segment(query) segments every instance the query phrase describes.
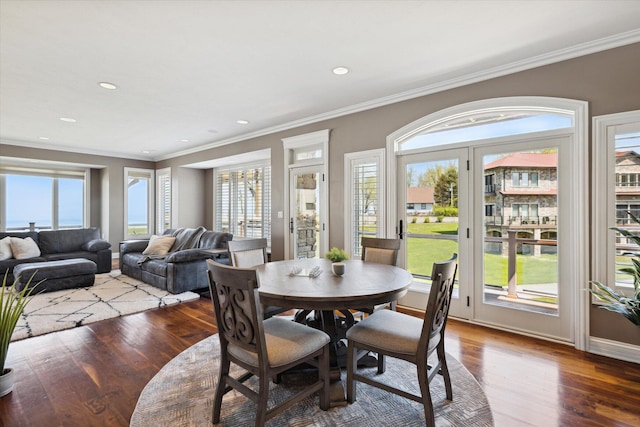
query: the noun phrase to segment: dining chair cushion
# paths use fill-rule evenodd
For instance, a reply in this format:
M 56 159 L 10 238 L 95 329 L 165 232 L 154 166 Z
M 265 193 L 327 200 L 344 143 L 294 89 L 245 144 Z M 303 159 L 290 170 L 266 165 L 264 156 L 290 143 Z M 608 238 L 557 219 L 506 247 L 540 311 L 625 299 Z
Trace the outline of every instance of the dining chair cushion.
M 370 262 L 389 265 L 395 265 L 395 251 L 390 249 L 374 248 L 367 248 L 365 252 L 365 257 L 364 262 Z
M 264 264 L 265 262 L 263 249 L 255 249 L 251 250 L 235 252 L 231 255 L 234 257 L 234 266 L 241 266 L 244 268 L 249 268 L 260 264 Z
M 416 355 L 423 325 L 423 320 L 418 318 L 390 310 L 380 310 L 361 321 L 348 330 L 346 336 L 348 340 L 353 340 L 366 345 L 374 346 L 383 350 L 404 354 L 411 354 Z M 433 337 L 430 344 L 430 348 L 437 346 L 439 339 L 438 337 Z
M 292 321 L 277 317 L 273 317 L 263 321 L 266 348 L 268 356 L 270 367 L 278 367 L 303 358 L 321 348 L 329 342 L 330 338 L 326 333 Z M 242 361 L 252 366 L 258 366 L 258 360 L 257 353 L 249 351 L 229 342 L 228 352 L 232 355 Z

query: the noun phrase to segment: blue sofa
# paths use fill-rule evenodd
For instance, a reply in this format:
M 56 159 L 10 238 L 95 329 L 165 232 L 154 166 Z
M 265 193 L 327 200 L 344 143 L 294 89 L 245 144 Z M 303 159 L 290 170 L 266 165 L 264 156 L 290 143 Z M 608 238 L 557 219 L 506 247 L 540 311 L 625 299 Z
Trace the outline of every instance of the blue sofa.
M 0 261 L 0 272 L 3 276 L 8 269 L 7 283 L 11 285 L 14 281 L 13 268 L 18 264 L 63 260 L 78 258 L 84 258 L 94 262 L 97 267 L 96 273 L 106 273 L 111 271 L 112 257 L 111 243 L 100 238 L 100 228 L 92 227 L 93 228 L 15 232 L 0 232 L 0 240 L 7 236 L 21 238 L 31 237 L 38 246 L 41 252 L 40 256 L 24 259 L 18 259 L 12 258 Z
M 159 257 L 147 256 L 142 253 L 149 244 L 149 239 L 122 241 L 119 246 L 119 262 L 121 273 L 175 294 L 208 288 L 208 277 L 206 259 L 215 258 L 222 263 L 228 263 L 228 253 L 215 255 L 204 250 L 209 249 L 227 249 L 227 242 L 233 239 L 233 234 L 224 232 L 208 231 L 203 227 L 196 228 L 182 228 L 166 230 L 163 234 L 176 236 L 176 240 L 168 254 Z

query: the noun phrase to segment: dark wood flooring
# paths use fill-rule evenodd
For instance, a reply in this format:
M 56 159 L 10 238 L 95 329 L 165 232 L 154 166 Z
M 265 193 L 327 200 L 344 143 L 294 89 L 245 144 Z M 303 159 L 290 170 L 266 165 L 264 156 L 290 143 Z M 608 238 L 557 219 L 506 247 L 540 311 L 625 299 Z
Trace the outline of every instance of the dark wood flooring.
M 0 427 L 34 426 L 127 426 L 137 400 L 146 383 L 172 358 L 193 344 L 216 332 L 210 299 L 202 298 L 197 301 L 100 322 L 82 327 L 15 342 L 11 345 L 7 365 L 15 370 L 17 378 L 14 391 L 0 400 Z M 448 351 L 464 364 L 484 388 L 498 426 L 640 426 L 640 365 L 615 360 L 578 351 L 571 347 L 450 320 L 447 329 L 446 347 Z

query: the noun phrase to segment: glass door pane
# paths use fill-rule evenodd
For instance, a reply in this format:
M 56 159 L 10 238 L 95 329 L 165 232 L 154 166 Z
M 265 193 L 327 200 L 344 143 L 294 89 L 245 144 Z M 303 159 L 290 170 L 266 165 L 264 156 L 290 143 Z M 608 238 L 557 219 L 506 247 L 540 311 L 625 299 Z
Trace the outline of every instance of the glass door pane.
M 569 157 L 561 154 L 571 143 L 570 137 L 541 137 L 537 139 L 524 139 L 473 149 L 474 193 L 473 211 L 475 215 L 472 236 L 474 259 L 473 284 L 473 319 L 480 322 L 566 341 L 572 341 L 575 297 L 572 291 L 571 265 L 561 263 L 562 259 L 570 259 L 571 247 L 562 244 L 571 239 L 570 199 L 561 195 L 570 193 L 572 186 L 572 174 Z M 493 188 L 483 183 L 493 181 Z
M 294 259 L 301 258 L 319 258 L 321 253 L 320 250 L 320 187 L 320 172 L 312 171 L 307 168 L 291 169 L 292 206 L 291 210 L 290 227 Z
M 403 243 L 398 262 L 414 276 L 413 288 L 419 293 L 425 293 L 424 301 L 417 298 L 412 301 L 404 300 L 402 304 L 424 310 L 426 306 L 426 294 L 430 288 L 433 263 L 450 259 L 454 253 L 458 255 L 458 262 L 461 267 L 468 257 L 466 236 L 467 232 L 468 204 L 469 193 L 466 166 L 461 172 L 460 165 L 467 165 L 468 149 L 456 149 L 402 156 L 400 164 L 399 185 L 402 197 L 399 196 L 398 217 L 402 222 L 399 226 Z M 465 271 L 459 267 L 456 283 L 453 292 L 450 313 L 455 317 L 468 318 L 468 291 Z
M 558 315 L 558 268 L 557 235 L 558 198 L 557 149 L 552 146 L 545 149 L 507 152 L 483 156 L 483 172 L 486 182 L 489 176 L 496 186 L 484 189 L 482 210 L 485 214 L 484 229 L 484 254 L 483 303 L 540 313 Z M 534 175 L 540 179 L 529 179 Z M 488 206 L 496 207 L 493 212 Z

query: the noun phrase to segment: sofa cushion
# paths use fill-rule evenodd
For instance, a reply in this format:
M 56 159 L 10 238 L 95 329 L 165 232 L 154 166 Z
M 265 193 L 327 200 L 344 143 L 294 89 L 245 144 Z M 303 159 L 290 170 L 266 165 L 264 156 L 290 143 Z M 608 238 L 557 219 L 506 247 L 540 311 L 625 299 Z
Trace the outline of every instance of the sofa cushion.
M 205 227 L 201 226 L 196 228 L 181 228 L 176 230 L 172 235 L 177 238 L 171 250 L 171 252 L 179 251 L 184 249 L 188 249 L 197 248 L 202 234 L 206 231 Z
M 0 240 L 0 261 L 6 260 L 14 257 L 12 252 L 10 243 L 11 237 L 8 236 L 1 239 Z
M 11 249 L 14 258 L 19 260 L 38 257 L 42 254 L 38 246 L 35 242 L 31 237 L 27 237 L 23 239 L 15 237 L 11 237 L 10 240 Z
M 162 256 L 167 254 L 173 245 L 176 240 L 176 237 L 163 235 L 164 236 L 152 235 L 146 248 L 142 253 L 145 255 L 158 255 Z
M 203 249 L 218 248 L 227 248 L 227 242 L 232 240 L 233 236 L 231 233 L 214 231 L 206 231 L 201 236 L 199 244 L 199 248 Z
M 108 241 L 100 239 L 93 239 L 83 244 L 81 247 L 82 250 L 92 252 L 98 252 L 98 251 L 111 248 L 111 244 Z
M 83 250 L 82 246 L 89 241 L 101 238 L 100 237 L 98 228 L 94 228 L 79 229 L 51 230 L 39 231 L 39 242 L 40 248 L 43 254 L 61 253 L 79 251 Z
M 161 276 L 166 277 L 168 264 L 164 260 L 158 259 L 159 260 L 154 259 L 150 259 L 140 265 L 141 269 L 148 272 Z

